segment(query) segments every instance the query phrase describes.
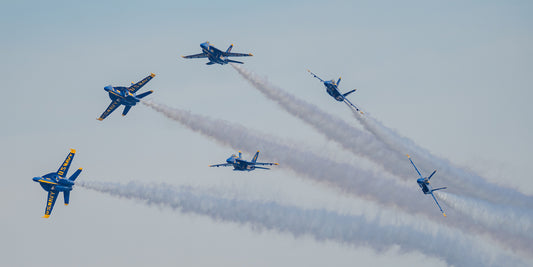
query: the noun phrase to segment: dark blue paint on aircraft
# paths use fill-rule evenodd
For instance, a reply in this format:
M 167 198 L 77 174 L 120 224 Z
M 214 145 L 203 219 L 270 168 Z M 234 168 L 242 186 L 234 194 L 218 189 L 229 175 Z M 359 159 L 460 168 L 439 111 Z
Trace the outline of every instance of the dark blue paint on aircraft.
M 136 95 L 136 92 L 152 79 L 156 75 L 152 73 L 142 80 L 137 83 L 133 84 L 129 87 L 114 87 L 110 85 L 104 87 L 104 90 L 109 93 L 109 97 L 110 97 L 112 101 L 111 103 L 101 116 L 97 119 L 101 121 L 105 118 L 121 105 L 124 105 L 125 107 L 121 115 L 124 116 L 128 113 L 132 106 L 134 106 L 143 98 L 154 92 L 151 90 L 138 95 Z
M 356 91 L 356 89 L 354 89 L 346 93 L 342 94 L 340 92 L 338 88 L 339 85 L 341 81 L 341 76 L 336 83 L 333 79 L 328 81 L 325 81 L 310 71 L 308 69 L 308 72 L 323 83 L 326 88 L 327 93 L 331 96 L 336 100 L 340 102 L 344 102 L 362 114 L 363 113 L 359 108 L 349 101 L 346 97 L 350 94 Z
M 230 45 L 228 49 L 224 52 L 218 49 L 213 46 L 208 42 L 200 43 L 200 47 L 202 48 L 202 53 L 198 54 L 190 55 L 181 57 L 186 58 L 207 58 L 210 60 L 205 64 L 210 65 L 217 64 L 224 65 L 230 63 L 236 63 L 243 64 L 243 62 L 228 59 L 231 57 L 241 57 L 254 56 L 250 53 L 232 53 L 233 44 Z
M 242 154 L 239 150 L 238 155 L 232 154 L 226 161 L 227 163 L 212 165 L 208 166 L 211 167 L 225 167 L 232 166 L 234 167 L 234 171 L 251 171 L 255 169 L 270 169 L 265 167 L 259 167 L 267 165 L 269 166 L 276 165 L 280 165 L 277 163 L 269 163 L 257 162 L 258 154 L 259 156 L 259 152 L 258 150 L 250 162 L 242 159 Z
M 407 155 L 411 163 L 419 175 L 420 179 L 417 179 L 417 182 L 424 194 L 431 194 L 431 195 L 435 201 L 440 210 L 444 217 L 446 215 L 442 209 L 436 198 L 433 193 L 435 191 L 445 189 L 448 187 L 444 187 L 433 189 L 432 188 L 430 184 L 430 180 L 432 177 L 436 172 L 436 170 L 432 172 L 430 176 L 428 177 L 422 177 L 421 173 L 420 172 L 411 159 L 409 155 Z
M 47 204 L 45 210 L 44 218 L 48 218 L 50 215 L 54 206 L 57 196 L 62 191 L 64 195 L 64 204 L 67 205 L 69 204 L 69 198 L 74 182 L 81 172 L 83 168 L 79 168 L 70 178 L 66 179 L 66 175 L 76 152 L 73 148 L 72 148 L 64 161 L 61 165 L 57 172 L 50 173 L 46 174 L 41 177 L 34 177 L 32 181 L 39 182 L 41 186 L 44 190 L 48 192 Z

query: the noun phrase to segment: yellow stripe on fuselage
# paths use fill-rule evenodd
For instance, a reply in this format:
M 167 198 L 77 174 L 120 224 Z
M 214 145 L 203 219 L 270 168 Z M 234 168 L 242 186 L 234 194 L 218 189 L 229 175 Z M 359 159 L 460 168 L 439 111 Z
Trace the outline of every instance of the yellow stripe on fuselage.
M 53 182 L 45 180 L 41 180 L 43 179 L 37 181 L 39 182 L 51 184 L 58 185 L 58 183 Z

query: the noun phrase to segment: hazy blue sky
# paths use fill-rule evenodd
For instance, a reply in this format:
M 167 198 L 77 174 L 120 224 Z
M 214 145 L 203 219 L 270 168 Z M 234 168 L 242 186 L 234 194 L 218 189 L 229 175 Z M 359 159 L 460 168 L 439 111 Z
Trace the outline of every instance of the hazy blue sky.
M 246 58 L 244 67 L 268 78 L 270 82 L 356 125 L 349 110 L 331 99 L 320 84 L 305 71 L 309 69 L 325 79 L 343 77 L 342 90 L 359 89 L 350 99 L 365 111 L 432 152 L 479 172 L 493 181 L 533 195 L 533 181 L 530 174 L 533 124 L 530 108 L 533 64 L 532 5 L 529 1 L 240 1 L 209 2 L 153 1 L 12 1 L 3 3 L 0 13 L 0 76 L 3 82 L 1 161 L 4 183 L 0 190 L 2 210 L 0 251 L 4 252 L 0 261 L 9 266 L 77 266 L 112 265 L 145 266 L 149 264 L 199 266 L 329 266 L 378 265 L 423 266 L 445 262 L 417 253 L 403 253 L 395 249 L 382 252 L 330 242 L 318 242 L 309 237 L 298 238 L 270 231 L 259 232 L 235 224 L 217 222 L 203 216 L 185 215 L 169 209 L 148 207 L 136 201 L 119 199 L 77 187 L 71 195 L 71 205 L 64 207 L 60 196 L 50 220 L 41 219 L 47 194 L 30 178 L 56 170 L 70 148 L 78 150 L 72 168 L 85 168 L 79 179 L 120 182 L 137 181 L 219 187 L 258 195 L 304 207 L 322 203 L 332 210 L 354 212 L 368 204 L 362 200 L 338 195 L 334 190 L 310 182 L 282 169 L 244 173 L 207 168 L 208 164 L 221 162 L 235 151 L 197 134 L 142 105 L 134 107 L 124 119 L 118 110 L 102 122 L 95 120 L 111 102 L 102 88 L 107 85 L 126 85 L 153 72 L 157 75 L 145 88 L 154 90 L 153 100 L 200 114 L 241 123 L 250 128 L 299 142 L 339 160 L 351 161 L 335 142 L 329 141 L 261 95 L 229 66 L 205 66 L 206 60 L 185 60 L 179 56 L 200 53 L 199 43 L 209 41 L 222 50 L 233 43 L 235 52 L 251 52 L 255 57 Z

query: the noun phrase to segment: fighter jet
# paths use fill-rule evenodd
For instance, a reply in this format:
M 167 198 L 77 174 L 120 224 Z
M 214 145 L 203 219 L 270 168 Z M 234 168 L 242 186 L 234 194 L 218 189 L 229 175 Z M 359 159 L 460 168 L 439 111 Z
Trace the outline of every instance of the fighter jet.
M 309 70 L 307 70 L 308 72 L 323 83 L 326 88 L 328 94 L 334 98 L 336 100 L 340 102 L 344 101 L 347 104 L 352 107 L 357 111 L 363 114 L 363 113 L 359 108 L 349 101 L 346 97 L 350 94 L 356 91 L 356 89 L 354 89 L 346 93 L 342 94 L 340 92 L 338 88 L 339 85 L 341 80 L 341 76 L 336 83 L 333 79 L 328 81 L 325 81 L 313 73 Z
M 417 182 L 424 194 L 431 194 L 431 195 L 435 201 L 440 210 L 444 217 L 445 216 L 446 216 L 440 205 L 434 195 L 433 192 L 439 190 L 445 189 L 448 187 L 444 187 L 433 189 L 432 188 L 430 184 L 430 180 L 432 177 L 436 172 L 436 170 L 428 177 L 423 177 L 420 172 L 411 159 L 409 155 L 407 155 L 411 163 L 419 175 L 420 179 L 417 179 Z
M 152 73 L 142 80 L 137 83 L 133 84 L 129 87 L 114 87 L 110 85 L 104 87 L 104 90 L 109 93 L 109 97 L 111 98 L 112 102 L 99 118 L 97 120 L 101 121 L 105 118 L 121 105 L 125 106 L 121 116 L 124 116 L 128 113 L 132 106 L 136 105 L 141 99 L 154 92 L 151 90 L 138 95 L 136 95 L 136 92 L 152 79 L 156 75 Z
M 74 182 L 81 172 L 83 168 L 79 168 L 70 178 L 66 179 L 67 173 L 76 152 L 76 151 L 72 148 L 64 161 L 59 168 L 57 172 L 50 173 L 46 174 L 41 177 L 34 177 L 32 181 L 38 182 L 44 190 L 48 192 L 48 196 L 45 211 L 43 218 L 48 218 L 51 213 L 58 195 L 62 191 L 64 195 L 64 204 L 67 205 L 69 204 L 69 198 Z
M 270 168 L 262 167 L 257 166 L 259 165 L 263 166 L 268 165 L 270 166 L 275 165 L 280 165 L 277 163 L 267 163 L 257 162 L 258 154 L 259 156 L 259 152 L 258 150 L 250 162 L 242 159 L 242 152 L 240 151 L 239 150 L 238 155 L 232 154 L 226 161 L 227 163 L 212 165 L 208 166 L 211 167 L 225 167 L 232 166 L 234 167 L 234 171 L 251 171 L 255 169 L 268 169 Z
M 233 49 L 233 44 L 230 45 L 228 49 L 224 52 L 218 49 L 213 46 L 208 42 L 200 43 L 200 47 L 202 48 L 202 53 L 198 54 L 190 55 L 181 57 L 186 58 L 207 58 L 210 60 L 205 64 L 210 65 L 217 64 L 224 65 L 230 63 L 236 63 L 243 64 L 243 62 L 228 59 L 231 57 L 241 57 L 254 56 L 250 53 L 246 54 L 247 53 L 231 53 L 232 47 Z

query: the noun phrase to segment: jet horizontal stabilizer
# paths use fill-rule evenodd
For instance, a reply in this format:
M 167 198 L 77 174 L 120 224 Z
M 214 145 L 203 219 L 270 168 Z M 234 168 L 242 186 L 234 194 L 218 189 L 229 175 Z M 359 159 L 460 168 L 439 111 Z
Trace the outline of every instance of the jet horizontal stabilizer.
M 270 168 L 264 167 L 254 166 L 255 169 L 261 169 L 270 170 Z
M 432 190 L 432 192 L 439 190 L 447 189 L 447 187 L 440 187 L 442 188 L 437 188 Z
M 228 63 L 232 63 L 245 64 L 242 62 L 233 60 L 228 59 L 226 60 Z

